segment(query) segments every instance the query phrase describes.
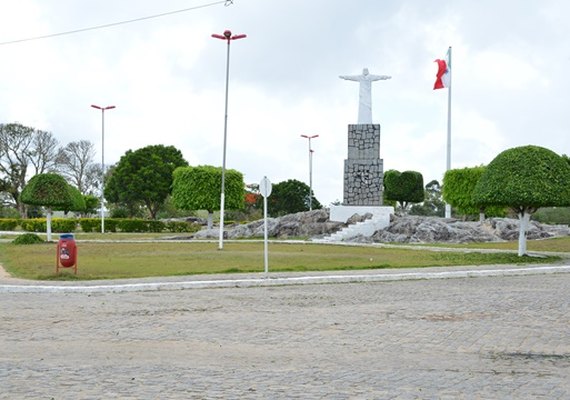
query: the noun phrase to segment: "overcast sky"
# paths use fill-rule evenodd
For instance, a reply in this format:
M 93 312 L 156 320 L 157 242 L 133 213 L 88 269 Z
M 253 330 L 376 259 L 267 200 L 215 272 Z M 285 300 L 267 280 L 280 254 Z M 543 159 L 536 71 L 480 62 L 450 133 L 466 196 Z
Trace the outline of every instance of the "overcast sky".
M 231 44 L 227 165 L 244 173 L 246 183 L 258 183 L 265 175 L 274 183 L 288 179 L 309 180 L 308 142 L 300 134 L 319 135 L 313 142 L 313 187 L 317 198 L 325 205 L 343 197 L 343 164 L 347 154 L 347 124 L 356 123 L 358 108 L 358 83 L 342 80 L 337 76 L 360 74 L 365 66 L 371 74 L 391 75 L 393 79 L 372 83 L 373 122 L 381 124 L 381 155 L 385 169 L 414 170 L 423 173 L 425 183 L 444 176 L 446 159 L 447 89 L 433 91 L 437 58 L 443 58 L 449 46 L 453 46 L 452 119 L 452 169 L 487 164 L 500 152 L 511 147 L 531 144 L 546 147 L 560 154 L 570 154 L 569 124 L 570 72 L 570 2 L 563 0 L 455 0 L 451 1 L 397 0 L 236 0 L 227 8 L 223 3 L 159 18 L 97 30 L 40 40 L 0 45 L 0 123 L 17 122 L 53 133 L 62 144 L 82 139 L 95 143 L 98 163 L 101 159 L 101 113 L 89 105 L 117 106 L 105 114 L 105 163 L 115 164 L 126 151 L 154 144 L 172 145 L 180 149 L 191 165 L 218 165 L 222 163 L 226 52 L 226 43 L 210 36 L 228 29 L 249 36 Z M 0 0 L 0 43 L 100 25 L 209 4 L 216 0 L 171 0 L 167 2 L 144 0 Z

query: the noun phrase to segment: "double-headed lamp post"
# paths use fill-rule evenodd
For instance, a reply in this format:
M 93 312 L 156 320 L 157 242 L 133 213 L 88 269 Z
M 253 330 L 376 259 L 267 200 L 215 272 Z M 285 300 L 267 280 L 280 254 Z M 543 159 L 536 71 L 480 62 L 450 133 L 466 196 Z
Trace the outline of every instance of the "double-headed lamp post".
M 104 129 L 105 125 L 104 120 L 105 111 L 116 108 L 114 105 L 103 107 L 96 105 L 91 105 L 91 107 L 96 109 L 101 110 L 102 118 L 101 131 L 102 131 L 101 154 L 102 154 L 101 163 L 101 192 L 100 196 L 101 210 L 101 233 L 104 233 L 104 208 L 105 210 L 104 203 L 104 187 L 105 175 L 104 152 Z
M 221 186 L 220 209 L 220 219 L 219 242 L 219 249 L 222 250 L 223 248 L 224 212 L 225 202 L 225 181 L 226 159 L 227 131 L 228 109 L 228 99 L 229 77 L 230 53 L 230 42 L 239 39 L 246 38 L 245 34 L 232 35 L 231 30 L 227 30 L 222 34 L 224 35 L 214 34 L 210 35 L 215 38 L 227 41 L 227 51 L 226 74 L 225 101 L 224 133 L 223 140 L 222 175 Z
M 315 138 L 319 137 L 319 135 L 304 135 L 304 134 L 300 136 L 307 139 L 308 139 L 309 149 L 309 184 L 310 188 L 309 201 L 309 208 L 311 212 L 312 210 L 312 200 L 313 196 L 312 187 L 312 160 L 313 152 L 314 152 L 311 147 L 311 140 Z

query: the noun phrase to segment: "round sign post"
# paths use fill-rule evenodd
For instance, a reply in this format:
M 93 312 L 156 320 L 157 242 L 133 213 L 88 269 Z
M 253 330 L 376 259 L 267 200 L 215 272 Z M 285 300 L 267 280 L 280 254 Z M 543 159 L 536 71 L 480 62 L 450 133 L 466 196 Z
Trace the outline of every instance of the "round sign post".
M 268 178 L 265 176 L 261 181 L 259 186 L 260 192 L 264 199 L 263 203 L 264 211 L 264 269 L 266 276 L 268 273 L 268 238 L 267 215 L 267 199 L 270 195 L 272 190 L 272 185 Z

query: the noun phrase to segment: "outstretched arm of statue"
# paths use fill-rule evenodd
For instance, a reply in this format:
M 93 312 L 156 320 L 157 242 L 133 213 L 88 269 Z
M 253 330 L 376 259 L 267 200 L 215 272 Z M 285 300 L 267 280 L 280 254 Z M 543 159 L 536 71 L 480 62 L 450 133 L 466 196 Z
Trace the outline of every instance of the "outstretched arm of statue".
M 391 76 L 383 75 L 368 75 L 368 78 L 372 81 L 382 80 L 386 80 L 391 79 Z
M 348 76 L 343 75 L 339 76 L 339 78 L 347 80 L 356 81 L 360 81 L 361 76 Z

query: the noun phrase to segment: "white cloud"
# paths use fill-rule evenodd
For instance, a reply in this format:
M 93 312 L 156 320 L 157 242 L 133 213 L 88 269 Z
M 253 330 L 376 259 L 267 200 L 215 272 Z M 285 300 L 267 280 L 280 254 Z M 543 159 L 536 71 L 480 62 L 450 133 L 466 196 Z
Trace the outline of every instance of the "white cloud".
M 42 21 L 42 6 L 35 1 L 31 0 L 18 0 L 20 1 L 10 3 L 9 6 L 3 5 L 0 14 L 0 37 L 2 37 L 2 41 L 9 41 L 27 38 L 37 36 L 45 33 L 44 29 L 47 25 L 46 21 Z
M 570 31 L 563 18 L 569 7 L 561 1 L 531 2 L 458 1 L 429 3 L 421 0 L 402 2 L 361 1 L 357 8 L 341 0 L 292 0 L 282 3 L 263 0 L 237 0 L 231 7 L 214 7 L 115 28 L 14 45 L 0 46 L 0 123 L 16 121 L 53 132 L 62 142 L 86 138 L 100 147 L 101 117 L 89 104 L 118 106 L 106 115 L 106 160 L 115 163 L 126 150 L 159 143 L 179 147 L 190 163 L 220 165 L 222 153 L 226 44 L 211 38 L 211 33 L 228 29 L 249 34 L 247 39 L 232 47 L 228 133 L 228 167 L 243 171 L 248 182 L 256 182 L 266 175 L 274 182 L 292 178 L 308 181 L 308 148 L 300 133 L 320 134 L 314 142 L 314 188 L 318 199 L 325 204 L 342 197 L 343 164 L 347 154 L 347 125 L 357 118 L 357 86 L 339 79 L 337 75 L 358 73 L 367 66 L 372 73 L 392 75 L 392 80 L 373 85 L 373 118 L 382 125 L 381 154 L 386 168 L 421 171 L 425 180 L 441 179 L 445 170 L 447 91 L 432 91 L 436 68 L 433 59 L 443 57 L 449 45 L 454 46 L 452 167 L 486 164 L 501 150 L 523 144 L 539 144 L 570 155 L 566 111 L 570 87 L 567 71 L 570 62 L 566 40 Z M 0 6 L 0 35 L 8 40 L 73 29 L 188 7 L 200 3 L 174 0 L 167 6 L 146 0 L 101 1 L 95 6 L 70 0 L 23 0 Z
M 477 53 L 472 55 L 467 74 L 469 74 L 482 86 L 486 86 L 493 87 L 497 90 L 525 90 L 532 86 L 547 86 L 550 82 L 547 76 L 541 73 L 530 61 L 520 56 L 509 54 L 504 51 L 489 50 Z
M 494 122 L 482 116 L 473 110 L 467 111 L 460 110 L 455 111 L 453 118 L 454 123 L 452 133 L 452 149 L 454 149 L 452 159 L 452 168 L 472 167 L 482 164 L 488 164 L 506 146 L 505 133 L 500 131 Z

